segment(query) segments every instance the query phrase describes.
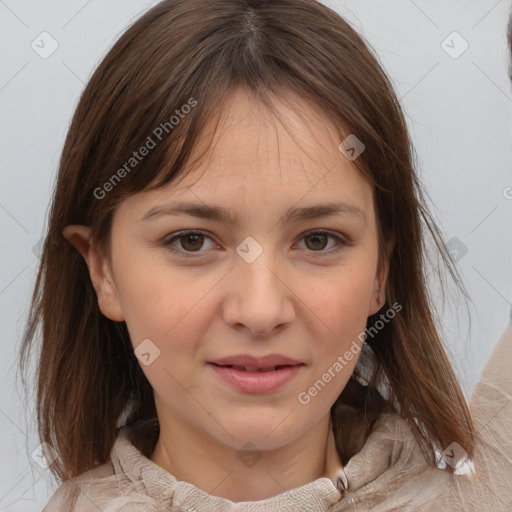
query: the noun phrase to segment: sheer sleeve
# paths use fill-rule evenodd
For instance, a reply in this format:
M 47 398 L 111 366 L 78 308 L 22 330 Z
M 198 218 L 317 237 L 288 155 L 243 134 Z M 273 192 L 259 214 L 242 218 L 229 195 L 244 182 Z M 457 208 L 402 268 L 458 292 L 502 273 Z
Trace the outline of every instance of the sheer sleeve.
M 471 410 L 475 423 L 477 434 L 476 444 L 477 448 L 475 466 L 483 487 L 494 497 L 498 500 L 499 510 L 512 511 L 512 311 L 510 323 L 495 347 L 491 356 L 483 371 L 472 397 Z

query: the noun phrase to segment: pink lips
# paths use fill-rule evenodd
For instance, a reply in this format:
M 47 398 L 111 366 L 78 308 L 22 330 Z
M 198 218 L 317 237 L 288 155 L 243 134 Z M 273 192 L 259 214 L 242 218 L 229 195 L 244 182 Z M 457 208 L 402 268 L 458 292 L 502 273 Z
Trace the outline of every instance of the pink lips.
M 303 364 L 298 360 L 275 354 L 271 354 L 263 357 L 256 357 L 248 355 L 233 356 L 220 359 L 207 363 L 222 379 L 239 390 L 250 393 L 264 393 L 271 392 L 276 390 L 291 380 L 300 370 Z
M 229 365 L 234 366 L 245 366 L 264 369 L 271 368 L 280 365 L 293 365 L 300 364 L 301 361 L 277 354 L 270 354 L 260 357 L 244 354 L 242 355 L 230 356 L 208 362 L 223 366 Z

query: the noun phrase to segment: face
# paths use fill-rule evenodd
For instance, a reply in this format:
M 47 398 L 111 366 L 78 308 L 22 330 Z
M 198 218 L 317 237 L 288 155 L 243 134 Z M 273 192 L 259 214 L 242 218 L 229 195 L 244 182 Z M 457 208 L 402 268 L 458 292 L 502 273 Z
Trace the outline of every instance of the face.
M 95 285 L 104 314 L 117 321 L 125 320 L 135 349 L 144 341 L 146 364 L 140 364 L 154 390 L 159 418 L 179 422 L 236 449 L 250 440 L 262 449 L 278 448 L 299 437 L 325 416 L 347 382 L 357 362 L 357 352 L 368 315 L 377 312 L 383 302 L 386 273 L 377 273 L 377 231 L 372 188 L 338 149 L 339 139 L 328 123 L 314 109 L 298 97 L 293 100 L 302 106 L 303 119 L 281 103 L 277 104 L 284 125 L 268 116 L 255 100 L 238 88 L 229 97 L 210 152 L 195 168 L 164 188 L 134 195 L 120 204 L 114 213 L 111 236 L 111 255 L 104 275 L 96 275 Z M 272 390 L 243 389 L 226 381 L 210 362 L 244 353 L 256 357 L 277 354 L 300 361 L 291 379 Z M 176 201 L 187 205 L 214 206 L 232 216 L 232 221 L 170 212 Z M 338 212 L 317 216 L 285 215 L 292 210 L 343 203 Z M 314 392 L 308 392 L 331 367 L 331 379 Z M 352 347 L 356 356 L 335 367 L 337 360 Z M 201 153 L 206 136 L 194 151 Z

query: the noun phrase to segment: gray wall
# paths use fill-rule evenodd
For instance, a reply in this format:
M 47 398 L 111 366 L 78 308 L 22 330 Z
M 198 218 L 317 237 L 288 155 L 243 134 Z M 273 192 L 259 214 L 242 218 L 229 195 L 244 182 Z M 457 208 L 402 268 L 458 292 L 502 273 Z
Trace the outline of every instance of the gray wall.
M 492 0 L 441 1 L 409 0 L 332 0 L 328 3 L 364 34 L 379 55 L 400 96 L 418 154 L 420 175 L 432 200 L 432 208 L 456 257 L 473 302 L 471 328 L 463 305 L 454 301 L 451 308 L 440 304 L 440 321 L 448 348 L 468 398 L 483 367 L 508 320 L 512 297 L 511 252 L 512 186 L 511 90 L 507 76 L 508 56 L 505 36 L 509 2 Z M 32 404 L 26 404 L 17 372 L 17 351 L 37 266 L 37 244 L 41 237 L 60 152 L 73 109 L 92 70 L 127 24 L 155 2 L 128 0 L 88 0 L 56 1 L 0 0 L 0 44 L 2 60 L 0 71 L 0 159 L 1 163 L 0 216 L 2 263 L 0 270 L 0 311 L 4 334 L 0 349 L 0 372 L 3 390 L 0 405 L 0 428 L 3 437 L 0 449 L 0 510 L 21 512 L 41 510 L 56 487 L 45 470 L 30 457 L 37 444 Z M 56 51 L 47 57 L 53 44 L 58 44 Z

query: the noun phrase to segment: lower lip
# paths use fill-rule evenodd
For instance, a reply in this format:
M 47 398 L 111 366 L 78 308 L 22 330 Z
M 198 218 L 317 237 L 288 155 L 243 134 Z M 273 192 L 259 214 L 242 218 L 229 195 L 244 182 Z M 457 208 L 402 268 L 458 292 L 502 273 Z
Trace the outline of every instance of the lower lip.
M 287 366 L 281 369 L 265 372 L 253 372 L 237 370 L 227 367 L 221 367 L 209 362 L 209 366 L 223 379 L 229 384 L 242 391 L 250 393 L 268 393 L 276 390 L 291 380 L 301 369 L 302 365 Z

